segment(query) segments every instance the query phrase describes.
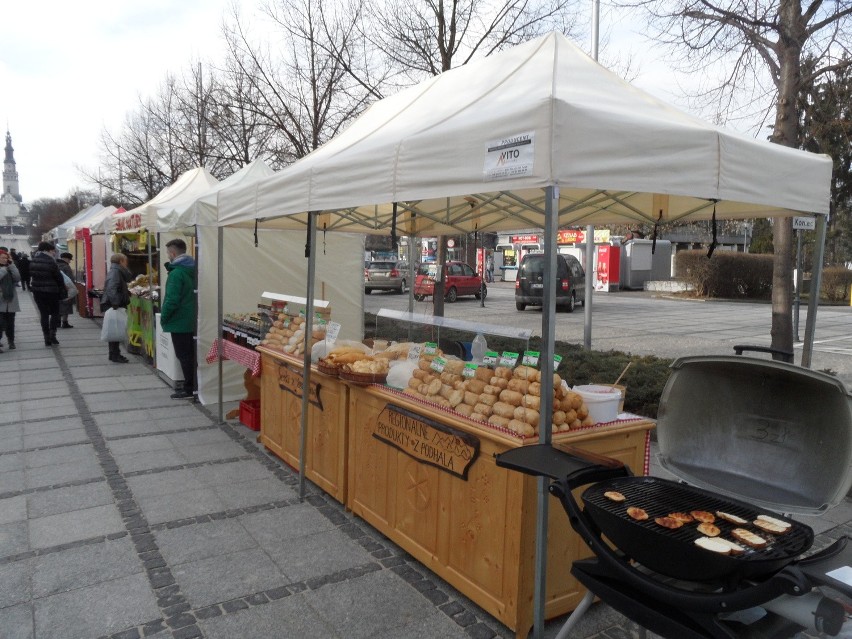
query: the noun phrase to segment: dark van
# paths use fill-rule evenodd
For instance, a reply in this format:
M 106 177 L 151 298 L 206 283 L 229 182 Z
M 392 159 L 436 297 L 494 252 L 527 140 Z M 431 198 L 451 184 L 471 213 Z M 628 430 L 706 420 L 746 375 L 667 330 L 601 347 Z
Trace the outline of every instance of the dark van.
M 515 298 L 517 311 L 523 311 L 528 306 L 542 306 L 543 302 L 544 270 L 544 253 L 532 253 L 524 256 L 519 267 L 515 287 Z M 578 260 L 574 256 L 557 254 L 557 269 L 556 300 L 557 310 L 572 312 L 578 302 L 583 302 L 585 293 L 585 274 Z

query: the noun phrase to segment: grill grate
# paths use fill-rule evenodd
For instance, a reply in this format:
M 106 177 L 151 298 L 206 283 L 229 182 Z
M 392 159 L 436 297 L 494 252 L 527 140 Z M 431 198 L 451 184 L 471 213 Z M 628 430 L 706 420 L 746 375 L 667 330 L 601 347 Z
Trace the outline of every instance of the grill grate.
M 698 522 L 689 523 L 677 529 L 667 529 L 655 523 L 654 519 L 676 511 L 688 513 L 692 510 L 702 510 L 711 512 L 722 511 L 738 516 L 751 522 L 761 513 L 790 522 L 793 528 L 785 534 L 773 535 L 750 525 L 738 526 L 717 517 L 714 523 L 721 531 L 721 537 L 738 543 L 746 549 L 745 554 L 727 557 L 743 562 L 791 559 L 807 550 L 812 543 L 813 534 L 810 528 L 772 513 L 745 506 L 688 486 L 651 477 L 633 477 L 594 484 L 583 493 L 583 501 L 587 504 L 619 517 L 627 525 L 635 526 L 665 537 L 677 543 L 687 544 L 697 552 L 704 553 L 710 552 L 694 546 L 694 540 L 702 536 L 697 529 Z M 769 542 L 764 549 L 752 549 L 733 538 L 730 533 L 739 526 L 755 533 Z M 645 521 L 636 521 L 627 514 L 627 508 L 632 506 L 642 508 L 648 513 L 649 519 Z M 614 502 L 604 497 L 603 493 L 612 490 L 620 492 L 626 497 L 624 502 Z

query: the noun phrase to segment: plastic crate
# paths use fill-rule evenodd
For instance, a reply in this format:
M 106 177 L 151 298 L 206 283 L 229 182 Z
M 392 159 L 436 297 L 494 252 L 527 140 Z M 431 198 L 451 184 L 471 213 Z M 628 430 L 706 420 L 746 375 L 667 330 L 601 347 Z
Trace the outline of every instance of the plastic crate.
M 239 421 L 249 428 L 256 431 L 260 430 L 260 399 L 254 399 L 252 400 L 243 400 L 240 402 L 239 413 Z

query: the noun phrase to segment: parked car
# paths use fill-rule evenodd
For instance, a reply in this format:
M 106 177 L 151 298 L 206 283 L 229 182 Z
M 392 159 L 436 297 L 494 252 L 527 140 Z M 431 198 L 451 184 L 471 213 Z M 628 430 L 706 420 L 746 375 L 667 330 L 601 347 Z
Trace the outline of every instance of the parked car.
M 542 306 L 543 302 L 544 270 L 544 253 L 532 253 L 524 256 L 521 261 L 515 285 L 515 295 L 516 307 L 518 311 L 524 311 L 527 306 Z M 585 273 L 578 260 L 574 256 L 557 254 L 557 271 L 556 300 L 557 310 L 572 312 L 578 302 L 584 302 L 585 296 Z
M 466 263 L 453 261 L 445 263 L 444 270 L 444 300 L 449 303 L 455 302 L 459 296 L 472 295 L 479 299 L 487 295 L 487 289 L 481 277 Z M 421 301 L 434 293 L 434 285 L 437 274 L 437 263 L 421 264 L 417 271 L 414 290 L 415 299 Z
M 365 264 L 364 279 L 365 294 L 369 294 L 374 290 L 392 290 L 400 294 L 407 293 L 409 288 L 409 268 L 407 262 L 399 261 L 372 261 Z

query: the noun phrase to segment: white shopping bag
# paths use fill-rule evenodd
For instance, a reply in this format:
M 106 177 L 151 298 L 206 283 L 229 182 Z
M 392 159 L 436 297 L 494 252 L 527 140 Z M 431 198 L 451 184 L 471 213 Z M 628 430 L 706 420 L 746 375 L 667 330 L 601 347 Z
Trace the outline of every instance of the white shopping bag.
M 127 342 L 127 314 L 125 308 L 113 309 L 111 308 L 105 311 L 100 340 L 108 342 Z

